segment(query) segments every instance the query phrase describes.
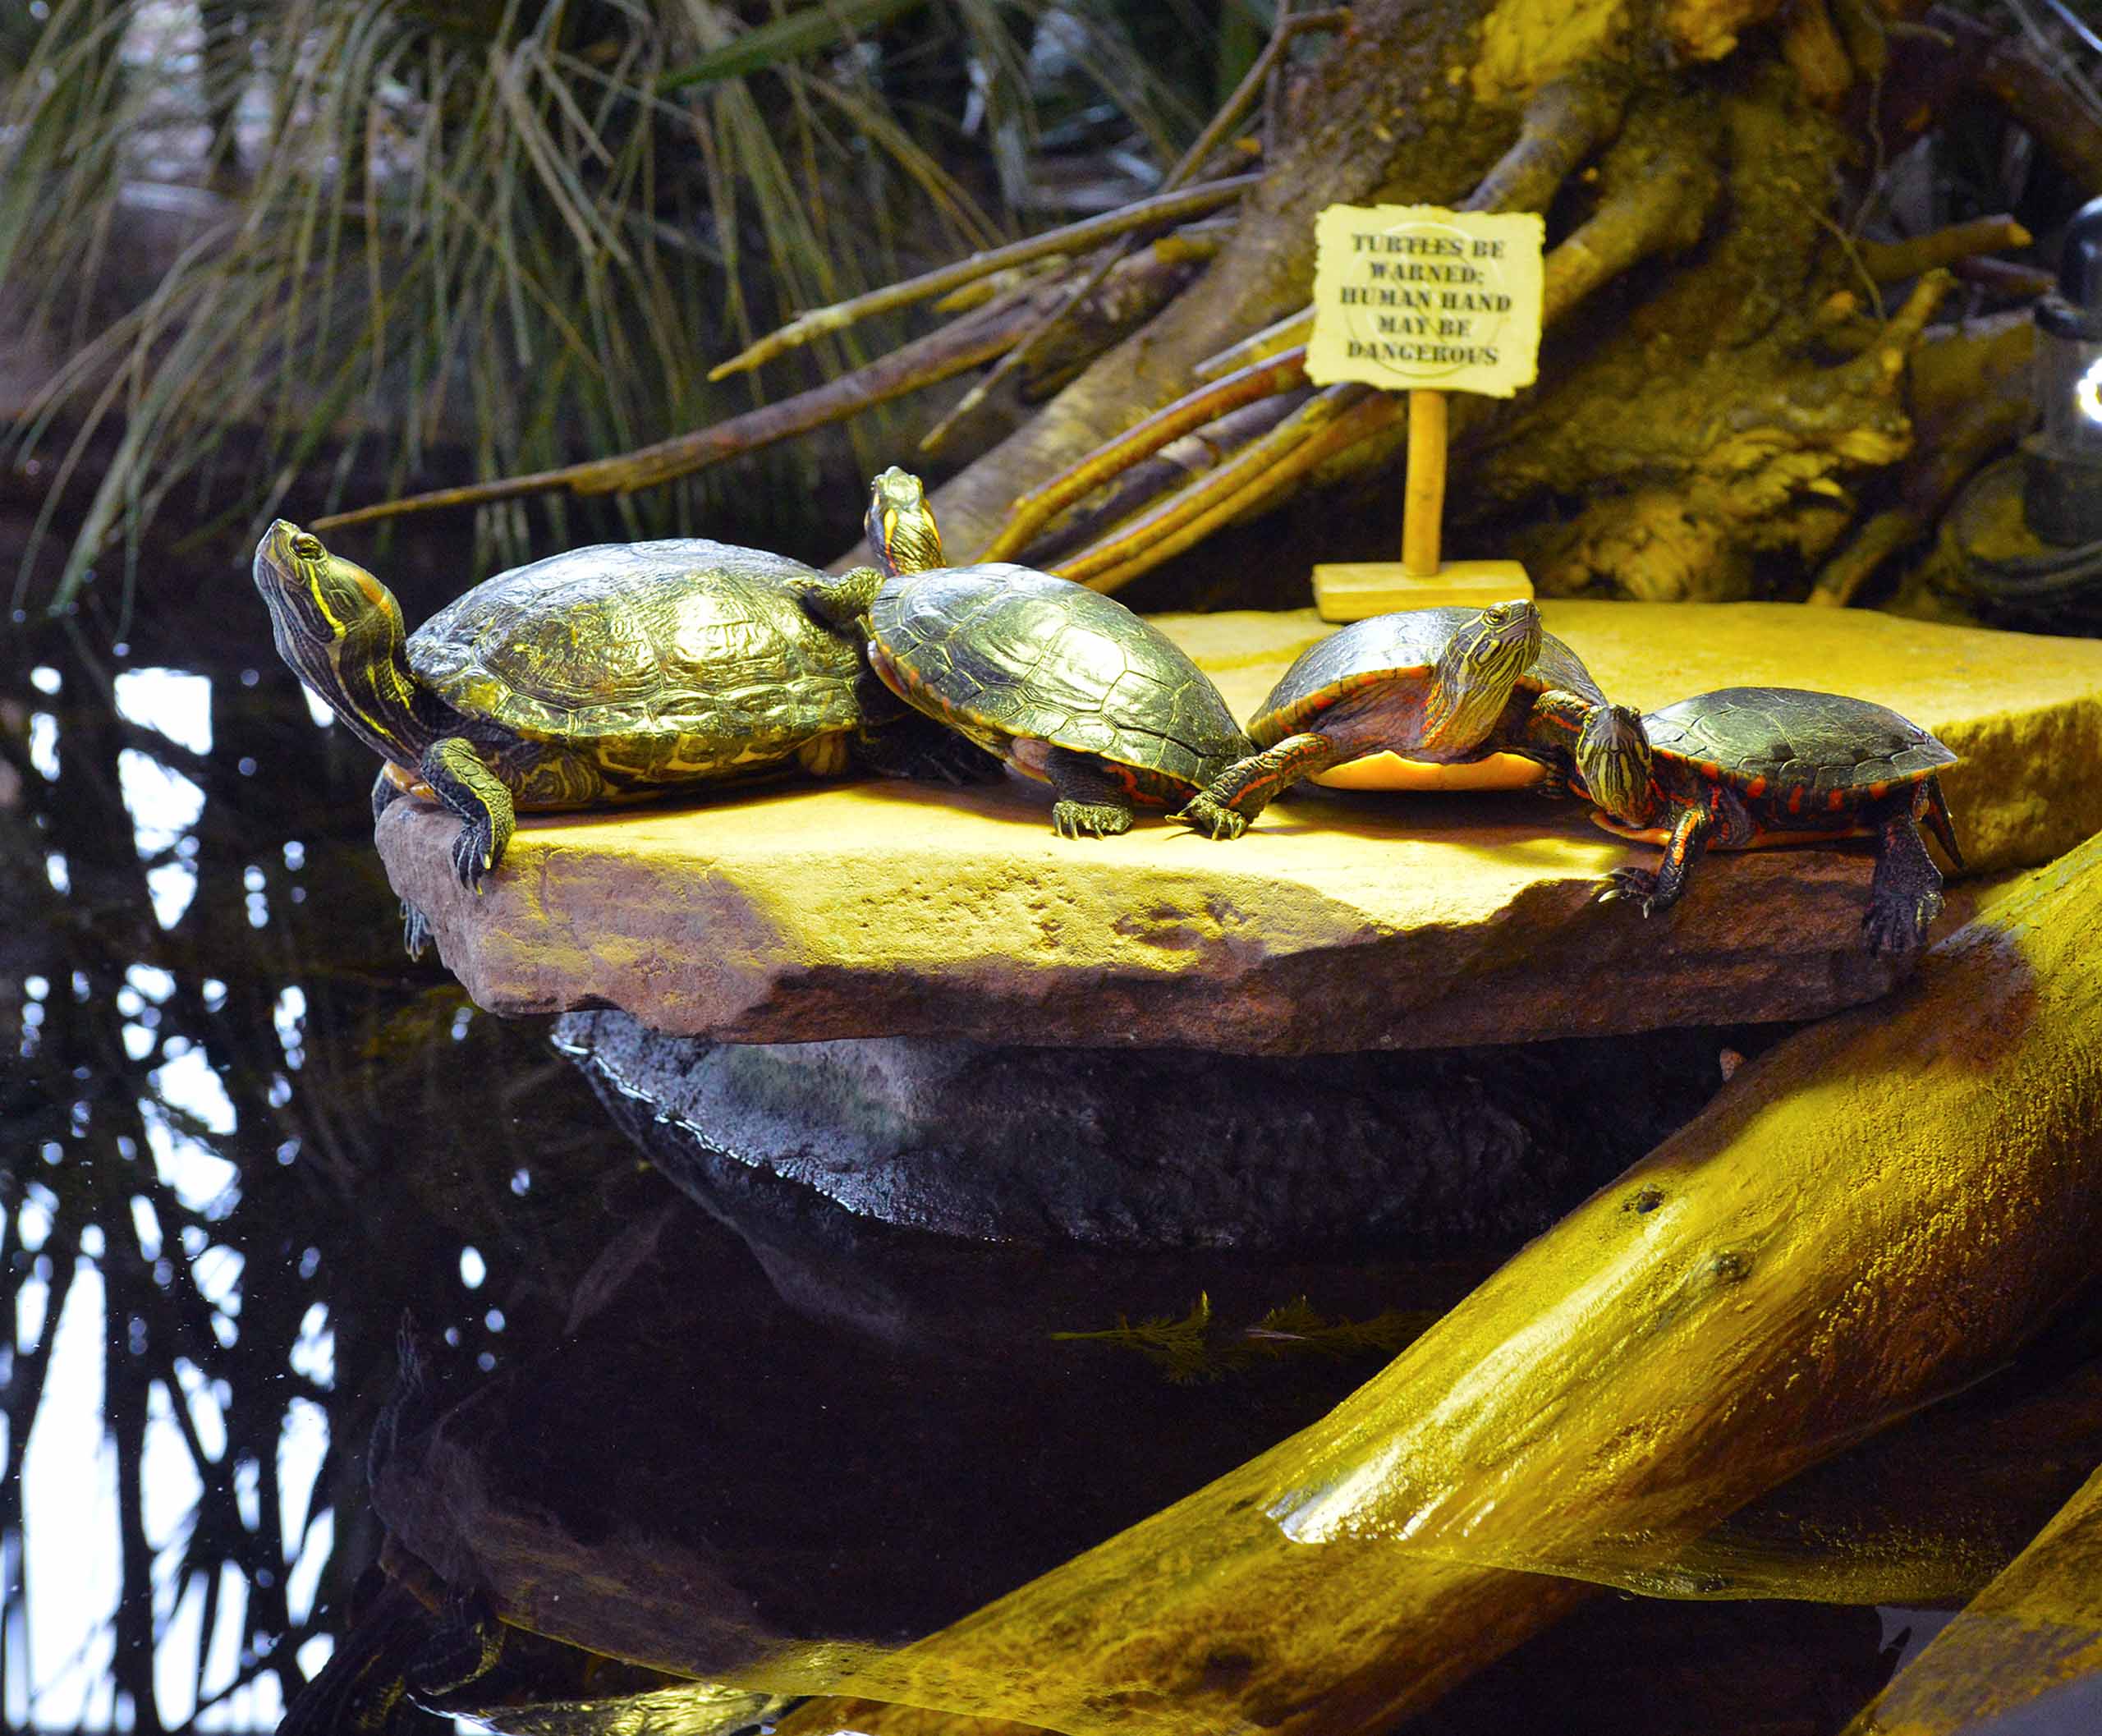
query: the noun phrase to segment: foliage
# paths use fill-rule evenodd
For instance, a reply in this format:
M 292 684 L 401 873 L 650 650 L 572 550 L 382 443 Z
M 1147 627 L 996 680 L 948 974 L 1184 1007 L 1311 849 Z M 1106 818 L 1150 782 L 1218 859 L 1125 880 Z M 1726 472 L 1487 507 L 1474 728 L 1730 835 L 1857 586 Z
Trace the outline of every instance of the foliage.
M 336 490 L 361 466 L 394 486 L 419 471 L 511 474 L 638 444 L 726 415 L 755 388 L 709 388 L 706 366 L 781 316 L 998 237 L 1028 204 L 1044 127 L 1164 159 L 1190 132 L 1212 71 L 1200 55 L 1158 51 L 1163 29 L 1186 45 L 1206 36 L 1195 2 L 1118 11 L 986 0 L 831 0 L 730 7 L 700 0 L 493 0 L 446 8 L 407 1 L 54 0 L 39 31 L 9 7 L 0 74 L 0 305 L 17 310 L 9 338 L 64 357 L 57 377 L 13 433 L 12 455 L 46 457 L 45 534 L 69 484 L 93 493 L 57 594 L 68 598 L 113 534 L 123 538 L 127 583 L 154 515 L 172 504 L 190 518 L 233 482 L 268 481 L 244 505 L 267 514 L 324 464 Z M 712 498 L 698 485 L 622 512 L 631 535 L 704 517 Z M 512 544 L 526 529 L 516 513 L 490 522 Z M 853 355 L 837 346 L 815 365 L 833 370 Z

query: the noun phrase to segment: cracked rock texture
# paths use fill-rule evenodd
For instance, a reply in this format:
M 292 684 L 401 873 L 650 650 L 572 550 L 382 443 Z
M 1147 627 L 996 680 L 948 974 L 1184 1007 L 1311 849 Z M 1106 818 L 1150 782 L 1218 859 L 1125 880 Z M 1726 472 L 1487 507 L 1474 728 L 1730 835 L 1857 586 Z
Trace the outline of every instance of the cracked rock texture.
M 450 879 L 451 815 L 405 801 L 383 817 L 378 840 L 396 889 L 426 912 L 444 959 L 482 1007 L 506 1014 L 613 1005 L 660 1031 L 752 1043 L 906 1036 L 1027 1045 L 1174 1047 L 1277 1053 L 1445 1046 L 1815 1016 L 1884 994 L 1903 971 L 1858 944 L 1871 864 L 1864 846 L 1711 857 L 1680 907 L 1658 921 L 1588 899 L 1608 869 L 1656 853 L 1596 831 L 1577 806 L 1531 795 L 1314 794 L 1275 806 L 1241 841 L 1218 843 L 1149 815 L 1122 838 L 1067 842 L 1049 831 L 1048 790 L 1018 780 L 966 792 L 893 782 L 787 785 L 678 805 L 524 820 L 502 870 L 475 898 Z M 1887 704 L 1936 733 L 1965 759 L 1944 780 L 1974 869 L 2041 863 L 2102 825 L 2102 644 L 1910 622 L 1875 613 L 1773 605 L 1549 603 L 1543 613 L 1615 698 L 1647 708 L 1721 685 L 1824 687 Z M 1308 612 L 1163 618 L 1245 717 L 1296 654 L 1328 630 Z

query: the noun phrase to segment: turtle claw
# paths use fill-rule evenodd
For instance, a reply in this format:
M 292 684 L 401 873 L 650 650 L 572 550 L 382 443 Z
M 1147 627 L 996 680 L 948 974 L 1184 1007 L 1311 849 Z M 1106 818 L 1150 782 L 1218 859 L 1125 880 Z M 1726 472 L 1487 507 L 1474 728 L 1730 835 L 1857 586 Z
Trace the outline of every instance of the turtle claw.
M 1070 838 L 1115 836 L 1129 830 L 1133 821 L 1130 810 L 1106 805 L 1081 803 L 1062 800 L 1054 804 L 1053 812 L 1053 829 L 1061 836 Z
M 493 829 L 486 821 L 464 822 L 452 847 L 452 860 L 457 878 L 462 887 L 479 895 L 484 876 L 493 870 L 494 849 Z
M 1593 891 L 1590 902 L 1600 903 L 1624 900 L 1637 903 L 1645 920 L 1652 914 L 1659 877 L 1650 870 L 1629 866 L 1613 870 Z
M 1188 825 L 1216 840 L 1237 838 L 1246 831 L 1249 823 L 1247 818 L 1203 792 L 1199 792 L 1180 810 L 1168 815 L 1169 820 Z

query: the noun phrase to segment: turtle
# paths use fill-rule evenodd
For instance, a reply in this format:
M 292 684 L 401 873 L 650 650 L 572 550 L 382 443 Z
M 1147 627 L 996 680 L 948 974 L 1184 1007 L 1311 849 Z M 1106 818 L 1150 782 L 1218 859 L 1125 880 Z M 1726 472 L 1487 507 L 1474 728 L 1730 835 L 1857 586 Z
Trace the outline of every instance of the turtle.
M 1544 630 L 1535 605 L 1520 599 L 1481 609 L 1448 606 L 1384 613 L 1351 623 L 1303 651 L 1250 719 L 1247 733 L 1262 751 L 1232 765 L 1173 817 L 1217 838 L 1235 838 L 1286 787 L 1329 767 L 1385 751 L 1409 761 L 1439 765 L 1477 764 L 1498 754 L 1516 753 L 1550 767 L 1549 786 L 1558 792 L 1585 719 L 1606 700 L 1578 656 Z M 1440 779 L 1441 787 L 1467 787 L 1463 776 Z
M 374 820 L 405 793 L 435 798 L 463 821 L 451 857 L 459 883 L 475 892 L 502 862 L 517 810 L 567 810 L 647 798 L 676 787 L 805 771 L 831 775 L 857 761 L 883 771 L 969 775 L 952 744 L 897 705 L 865 671 L 856 642 L 814 622 L 788 586 L 816 571 L 774 553 L 695 538 L 585 546 L 498 574 L 464 593 L 406 636 L 397 600 L 372 574 L 282 518 L 259 540 L 252 568 L 280 655 L 353 733 L 383 758 L 372 795 Z M 405 939 L 413 956 L 427 938 L 420 916 L 405 907 Z
M 1010 563 L 944 566 L 939 534 L 919 478 L 894 466 L 874 478 L 865 528 L 879 566 L 858 567 L 833 580 L 797 582 L 807 605 L 822 622 L 864 633 L 870 664 L 893 693 L 1056 792 L 1052 826 L 1065 838 L 1118 835 L 1131 827 L 1136 806 L 1177 806 L 1253 747 L 1211 681 L 1158 629 L 1113 599 L 1062 578 Z
M 1593 820 L 1618 835 L 1664 845 L 1661 869 L 1618 868 L 1599 887 L 1597 899 L 1635 902 L 1645 916 L 1672 907 L 1705 851 L 1827 842 L 1858 836 L 1875 837 L 1878 847 L 1863 934 L 1871 953 L 1895 955 L 1918 948 L 1942 906 L 1941 879 L 1919 831 L 1926 823 L 1957 870 L 1965 864 L 1938 774 L 1958 756 L 1927 731 L 1886 707 L 1847 696 L 1792 688 L 1746 687 L 1699 693 L 1643 716 L 1618 705 L 1599 707 L 1582 723 L 1573 757 L 1572 788 L 1594 801 Z

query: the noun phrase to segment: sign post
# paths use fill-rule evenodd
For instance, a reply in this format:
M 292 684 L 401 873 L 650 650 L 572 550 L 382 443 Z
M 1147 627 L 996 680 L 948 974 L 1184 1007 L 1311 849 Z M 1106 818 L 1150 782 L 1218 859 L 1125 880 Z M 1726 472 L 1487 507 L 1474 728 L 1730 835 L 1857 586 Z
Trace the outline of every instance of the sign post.
M 1447 393 L 1460 390 L 1507 397 L 1535 379 L 1541 320 L 1543 221 L 1536 214 L 1457 213 L 1434 206 L 1331 206 L 1318 216 L 1315 324 L 1307 352 L 1307 376 L 1318 385 L 1352 380 L 1410 393 L 1402 562 L 1317 564 L 1313 573 L 1317 609 L 1324 619 L 1342 622 L 1397 609 L 1457 603 L 1483 605 L 1533 595 L 1523 565 L 1512 560 L 1442 561 L 1440 557 L 1447 450 Z

